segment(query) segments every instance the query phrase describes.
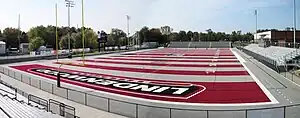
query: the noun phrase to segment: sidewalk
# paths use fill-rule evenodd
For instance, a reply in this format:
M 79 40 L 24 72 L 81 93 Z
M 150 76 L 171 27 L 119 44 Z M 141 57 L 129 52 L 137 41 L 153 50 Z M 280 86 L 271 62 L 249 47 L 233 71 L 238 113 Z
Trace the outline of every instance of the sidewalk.
M 1 78 L 4 82 L 8 83 L 13 86 L 19 89 L 30 94 L 40 97 L 44 99 L 53 99 L 57 101 L 59 101 L 68 105 L 75 107 L 76 111 L 76 116 L 78 116 L 81 118 L 128 118 L 126 117 L 110 113 L 93 108 L 65 99 L 54 95 L 41 90 L 33 87 L 29 85 L 23 83 L 5 75 L 1 74 L 0 73 Z
M 288 79 L 300 85 L 300 77 L 297 76 L 292 74 L 289 72 L 282 72 L 284 73 L 279 73 Z

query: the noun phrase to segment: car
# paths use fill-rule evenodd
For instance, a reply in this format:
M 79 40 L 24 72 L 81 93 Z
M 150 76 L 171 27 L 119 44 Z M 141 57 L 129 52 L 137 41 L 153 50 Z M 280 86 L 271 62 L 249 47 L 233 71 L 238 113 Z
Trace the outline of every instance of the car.
M 10 55 L 18 55 L 19 53 L 19 52 L 18 48 L 8 48 L 7 50 L 7 54 Z

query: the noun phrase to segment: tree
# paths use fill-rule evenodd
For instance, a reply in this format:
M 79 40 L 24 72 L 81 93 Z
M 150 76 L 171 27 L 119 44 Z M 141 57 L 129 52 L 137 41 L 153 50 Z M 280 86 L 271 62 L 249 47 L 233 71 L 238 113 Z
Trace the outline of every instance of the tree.
M 20 40 L 21 40 L 21 43 L 29 43 L 29 41 L 27 33 L 23 32 L 22 32 Z
M 112 36 L 113 35 L 108 34 L 108 40 L 106 44 L 106 46 L 115 46 L 115 42 Z
M 19 48 L 19 42 L 18 37 L 20 33 L 21 35 L 21 31 L 19 29 L 13 28 L 6 28 L 3 30 L 3 34 L 2 34 L 5 39 L 6 45 L 6 47 Z
M 2 32 L 0 28 L 0 37 L 2 37 Z
M 252 41 L 253 39 L 254 41 L 254 35 L 251 33 L 249 32 L 243 35 L 244 38 L 243 41 L 248 42 Z
M 140 45 L 144 42 L 149 38 L 149 28 L 145 26 L 139 31 L 139 39 Z
M 186 35 L 187 35 L 188 41 L 194 40 L 193 39 L 193 32 L 192 31 L 188 31 Z
M 40 38 L 42 37 L 37 37 L 35 38 L 34 38 L 30 40 L 29 49 L 31 51 L 35 51 L 41 46 L 44 44 L 44 39 Z
M 215 39 L 214 35 L 213 37 L 214 33 L 211 29 L 208 29 L 206 30 L 207 34 L 207 41 L 214 41 Z
M 199 41 L 200 39 L 199 33 L 197 32 L 193 32 L 193 36 L 192 37 L 194 41 Z
M 172 32 L 174 33 L 171 33 L 169 37 L 170 41 L 179 41 L 180 40 L 179 35 L 177 32 Z
M 75 48 L 75 41 L 73 37 L 71 36 L 76 34 L 77 33 L 73 33 L 75 34 L 67 35 L 62 36 L 62 38 L 60 40 L 59 45 L 60 49 L 68 49 L 69 39 L 70 39 L 71 48 Z
M 207 36 L 207 34 L 205 33 L 200 32 L 199 36 L 200 34 L 200 41 L 208 41 Z
M 180 32 L 179 30 L 179 36 L 178 36 L 180 41 L 188 41 L 188 38 L 186 32 L 181 30 Z
M 97 42 L 97 34 L 91 29 L 86 29 L 84 30 L 85 34 L 85 48 L 89 48 L 93 49 L 97 48 L 98 43 Z M 74 46 L 71 47 L 76 48 L 82 48 L 82 32 L 76 32 L 78 33 L 73 33 L 72 32 L 71 37 L 72 40 L 70 41 L 74 41 Z
M 115 44 L 116 45 L 117 45 L 120 50 L 120 47 L 122 44 L 121 38 L 124 40 L 128 39 L 126 37 L 126 33 L 123 31 L 119 29 L 115 28 L 114 27 L 111 31 L 110 35 L 113 40 L 114 40 Z
M 148 36 L 148 40 L 145 41 L 148 42 L 158 42 L 159 44 L 163 44 L 167 42 L 167 41 L 166 37 L 163 36 L 160 30 L 161 29 L 155 28 L 153 28 L 149 30 Z

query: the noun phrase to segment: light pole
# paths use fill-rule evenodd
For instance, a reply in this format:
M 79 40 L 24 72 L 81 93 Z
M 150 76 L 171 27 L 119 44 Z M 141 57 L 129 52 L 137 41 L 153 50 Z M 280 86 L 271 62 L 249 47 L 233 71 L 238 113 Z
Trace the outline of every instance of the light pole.
M 256 19 L 255 17 L 256 21 L 256 35 L 255 33 L 256 37 L 256 41 L 258 41 L 258 29 L 257 31 L 258 27 L 257 29 L 258 25 L 258 14 L 256 9 L 255 11 L 255 15 Z M 255 40 L 254 41 L 255 43 Z
M 73 8 L 75 4 L 74 1 L 70 0 L 65 0 L 66 4 L 66 6 L 68 9 L 68 26 L 70 30 L 70 9 L 72 6 Z M 71 32 L 68 32 L 68 46 L 69 52 L 69 56 L 70 58 L 72 54 L 70 53 L 72 52 L 71 49 L 70 33 Z
M 130 36 L 129 29 L 129 24 L 130 16 L 128 15 L 126 15 L 127 23 L 127 46 L 129 43 L 129 34 Z
M 21 45 L 20 36 L 21 31 L 20 26 L 20 13 L 18 16 L 18 31 L 19 29 L 18 34 L 18 47 L 20 53 L 20 43 Z
M 81 3 L 82 3 L 81 6 L 81 12 L 82 12 L 81 16 L 82 20 L 81 18 L 82 22 L 82 29 L 81 27 L 82 33 L 82 45 L 83 51 L 82 52 L 83 64 L 82 64 L 84 67 L 85 63 L 85 33 L 84 18 L 84 0 L 82 0 Z
M 296 0 L 294 0 L 294 15 L 292 16 L 294 16 L 293 20 L 294 28 L 293 27 L 294 31 L 294 48 L 296 48 Z

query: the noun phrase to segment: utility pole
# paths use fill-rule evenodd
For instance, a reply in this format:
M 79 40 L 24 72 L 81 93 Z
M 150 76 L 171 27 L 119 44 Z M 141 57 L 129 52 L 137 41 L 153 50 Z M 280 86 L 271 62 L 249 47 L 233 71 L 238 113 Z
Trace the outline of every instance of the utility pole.
M 296 0 L 294 0 L 294 13 L 293 18 L 294 16 L 293 20 L 294 28 L 293 27 L 294 31 L 294 48 L 296 48 L 296 28 L 297 30 L 296 25 Z
M 68 26 L 70 30 L 70 8 L 73 7 L 74 7 L 75 4 L 74 1 L 70 0 L 65 0 L 66 4 L 66 6 L 68 9 Z M 70 39 L 71 41 L 70 36 L 70 31 L 68 33 L 68 46 L 69 52 L 69 56 L 70 58 L 72 54 L 71 47 L 71 43 Z

